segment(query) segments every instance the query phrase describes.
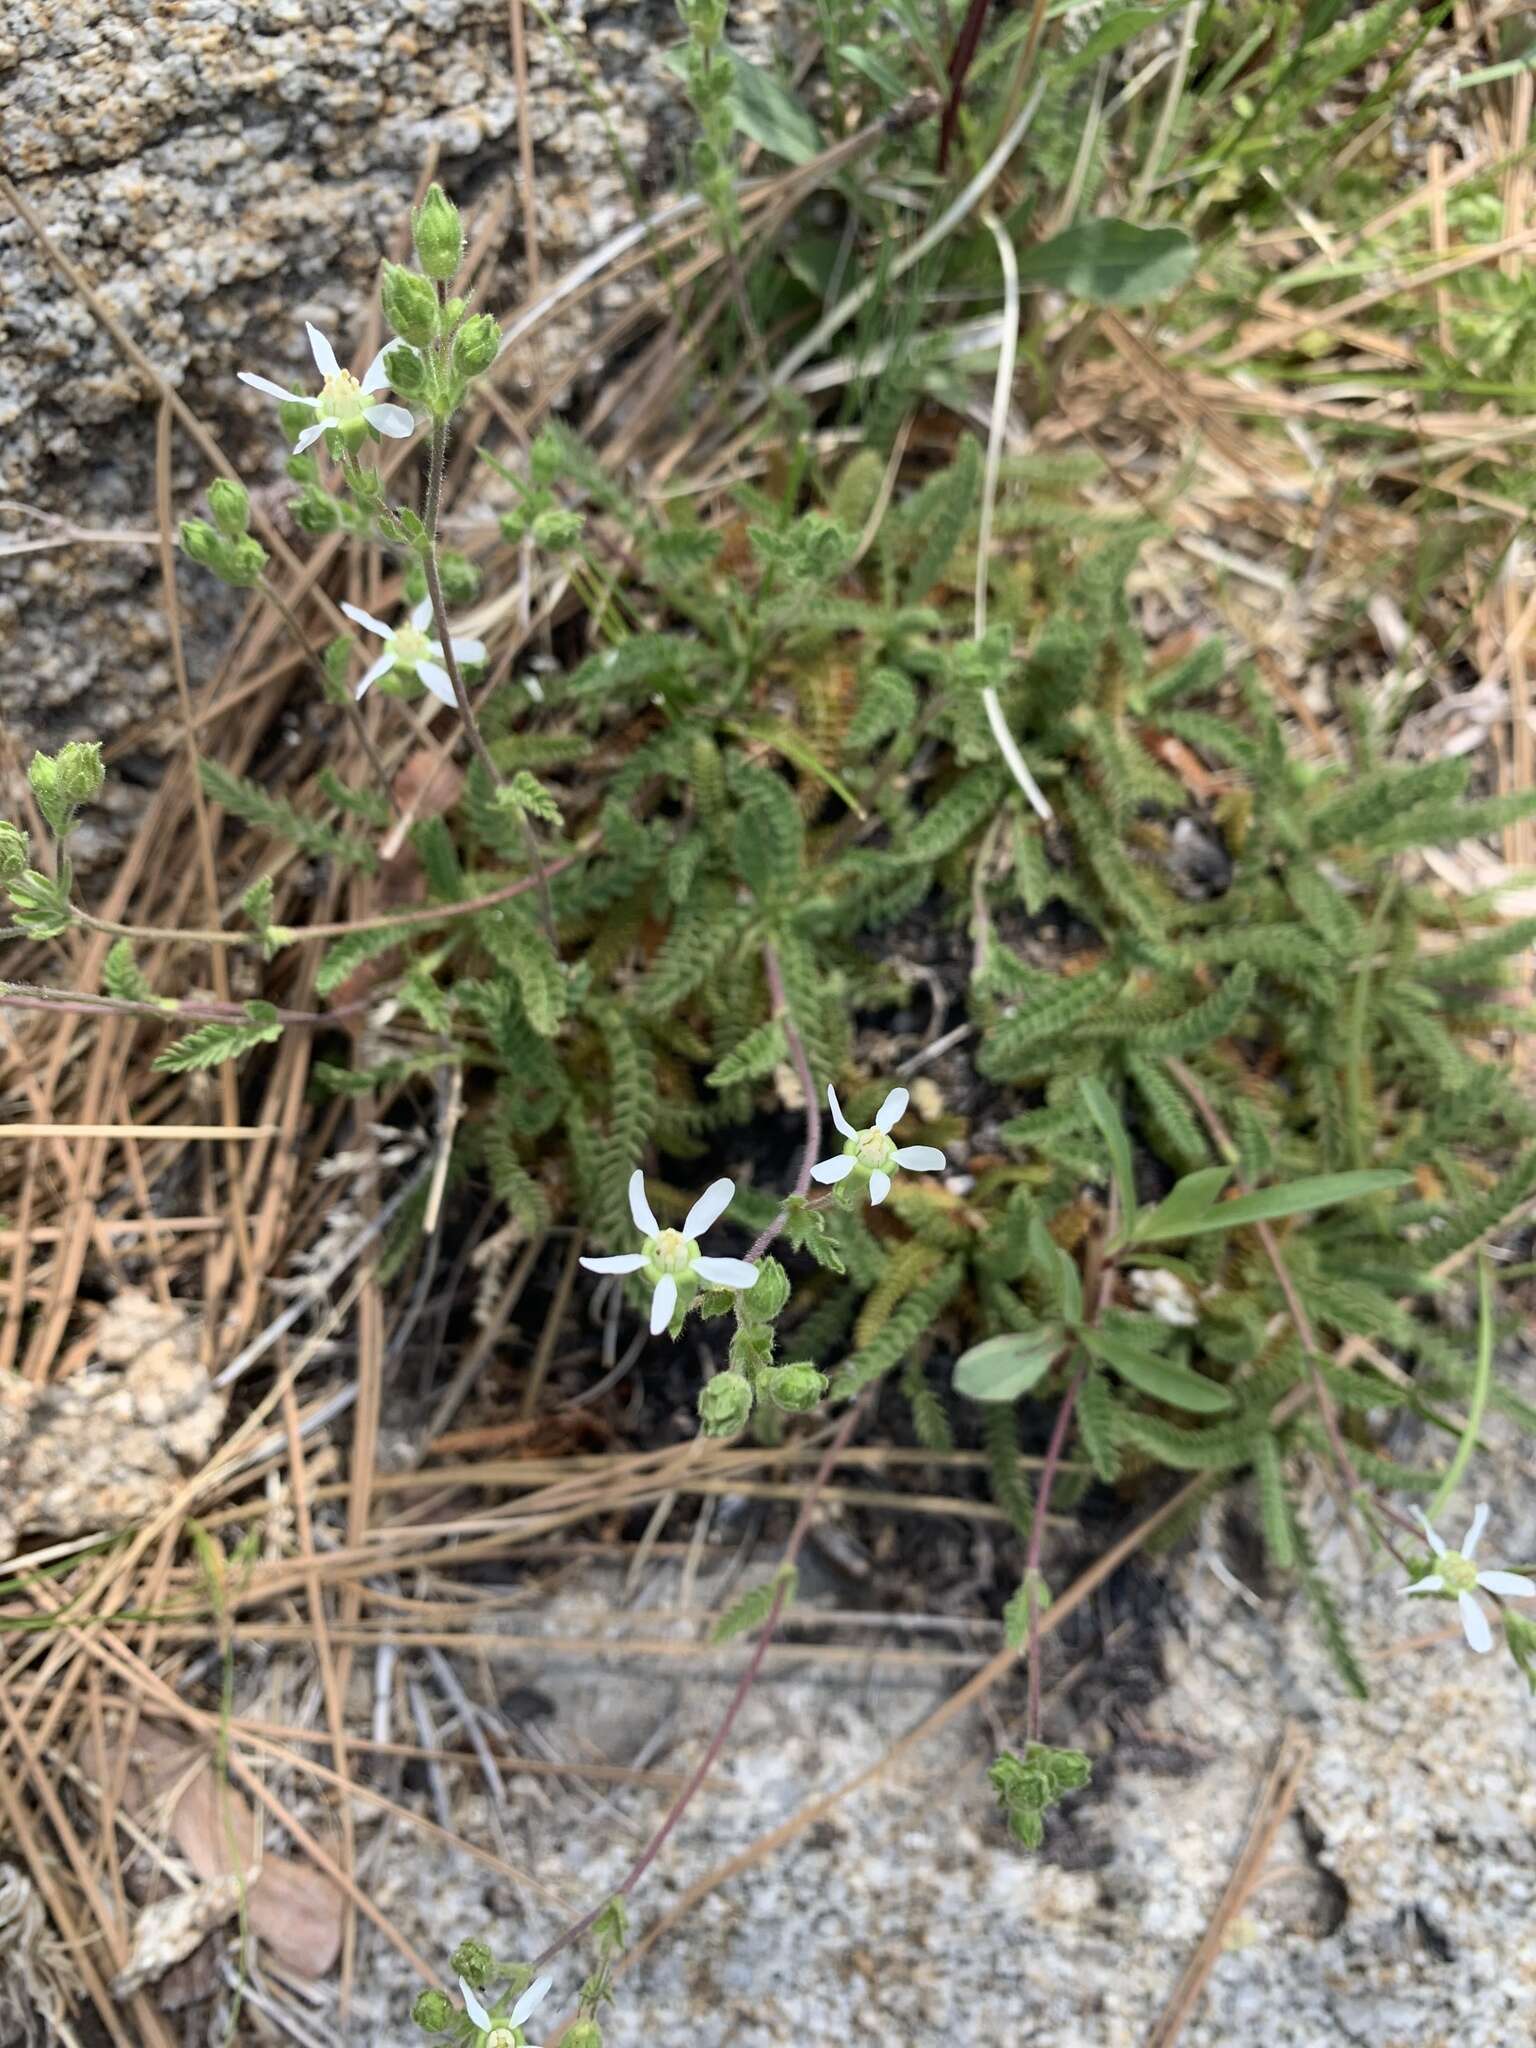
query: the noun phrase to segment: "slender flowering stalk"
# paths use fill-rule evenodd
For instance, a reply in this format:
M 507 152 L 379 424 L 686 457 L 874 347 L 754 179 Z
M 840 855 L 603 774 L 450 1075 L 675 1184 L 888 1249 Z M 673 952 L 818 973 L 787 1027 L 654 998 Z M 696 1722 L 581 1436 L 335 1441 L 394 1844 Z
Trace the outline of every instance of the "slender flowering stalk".
M 643 1271 L 653 1287 L 650 1327 L 653 1336 L 667 1328 L 681 1300 L 685 1308 L 701 1283 L 743 1291 L 756 1285 L 758 1267 L 740 1259 L 703 1256 L 697 1238 L 723 1215 L 735 1192 L 735 1183 L 724 1176 L 712 1183 L 690 1208 L 681 1231 L 662 1229 L 647 1202 L 642 1169 L 635 1169 L 629 1184 L 629 1207 L 637 1228 L 645 1235 L 640 1253 L 581 1258 L 582 1267 L 597 1273 L 626 1274 Z
M 1473 1560 L 1491 1511 L 1486 1502 L 1477 1506 L 1461 1551 L 1449 1550 L 1423 1513 L 1416 1510 L 1437 1569 L 1404 1589 L 1405 1594 L 1444 1593 L 1455 1594 L 1466 1639 L 1472 1651 L 1482 1654 L 1491 1651 L 1493 1638 L 1487 1615 L 1475 1595 L 1477 1590 L 1508 1598 L 1536 1597 L 1536 1582 L 1523 1575 L 1505 1571 L 1479 1571 Z
M 867 1186 L 871 1205 L 883 1203 L 890 1190 L 894 1170 L 942 1171 L 948 1163 L 943 1152 L 932 1146 L 897 1147 L 889 1134 L 905 1113 L 910 1098 L 908 1089 L 898 1086 L 885 1097 L 872 1126 L 858 1131 L 845 1120 L 833 1087 L 827 1089 L 829 1107 L 834 1124 L 846 1141 L 840 1154 L 811 1166 L 811 1176 L 822 1184 L 836 1184 L 853 1176 Z
M 453 709 L 457 702 L 447 670 L 442 666 L 443 644 L 425 630 L 434 615 L 430 596 L 414 606 L 406 624 L 392 628 L 357 606 L 342 600 L 341 609 L 350 620 L 385 642 L 385 650 L 368 669 L 356 687 L 355 696 L 360 700 L 373 683 L 392 671 L 415 675 L 438 700 Z M 454 658 L 461 663 L 482 663 L 486 654 L 484 644 L 477 639 L 449 637 Z
M 260 375 L 243 371 L 238 373 L 240 381 L 280 403 L 309 406 L 316 414 L 313 423 L 303 429 L 294 445 L 294 454 L 303 452 L 330 429 L 353 441 L 365 438 L 368 427 L 388 438 L 407 439 L 416 427 L 412 414 L 402 406 L 377 401 L 376 394 L 388 387 L 389 379 L 384 364 L 385 350 L 380 351 L 359 381 L 339 364 L 328 338 L 311 323 L 305 323 L 314 361 L 323 381 L 320 394 L 314 397 L 293 392 Z

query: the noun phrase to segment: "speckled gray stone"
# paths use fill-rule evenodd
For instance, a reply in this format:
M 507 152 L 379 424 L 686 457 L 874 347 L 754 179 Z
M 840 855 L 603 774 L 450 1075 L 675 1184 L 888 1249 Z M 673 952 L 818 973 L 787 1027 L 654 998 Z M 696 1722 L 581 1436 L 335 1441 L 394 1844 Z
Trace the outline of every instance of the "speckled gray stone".
M 506 0 L 181 0 L 39 0 L 0 12 L 0 130 L 4 168 L 46 218 L 52 242 L 84 271 L 160 371 L 204 420 L 247 477 L 275 476 L 280 458 L 272 407 L 234 382 L 241 365 L 282 379 L 307 367 L 301 322 L 309 317 L 345 341 L 375 285 L 429 151 L 471 218 L 514 187 L 519 139 Z M 49 514 L 95 529 L 153 527 L 155 403 L 84 305 L 47 266 L 28 227 L 0 204 L 0 533 L 36 538 Z M 553 0 L 558 36 L 526 9 L 543 274 L 552 277 L 633 217 L 608 128 L 651 190 L 677 174 L 691 120 L 661 59 L 681 33 L 671 0 Z M 119 733 L 166 701 L 171 679 L 154 549 L 75 545 L 0 559 L 0 716 L 23 744 Z M 190 620 L 194 666 L 205 673 L 237 604 L 199 576 Z M 484 303 L 511 304 L 522 286 L 521 204 L 515 204 Z M 179 512 L 206 482 L 207 463 L 177 431 L 175 481 Z M 733 9 L 733 35 L 759 39 L 776 12 L 774 0 Z
M 1536 1880 L 1536 1705 L 1506 1656 L 1468 1652 L 1448 1604 L 1403 1601 L 1396 1573 L 1362 1569 L 1325 1502 L 1314 1513 L 1321 1555 L 1358 1642 L 1374 1692 L 1365 1704 L 1345 1693 L 1300 1601 L 1271 1589 L 1243 1598 L 1229 1528 L 1212 1518 L 1198 1551 L 1169 1566 L 1163 1689 L 1147 1706 L 1122 1712 L 1115 1762 L 1033 1858 L 1014 1847 L 995 1818 L 984 1776 L 992 1733 L 973 1715 L 706 1900 L 626 1978 L 606 2048 L 687 2040 L 690 2048 L 907 2048 L 927 2042 L 990 2048 L 1141 2048 L 1223 1894 L 1285 1727 L 1299 1724 L 1313 1747 L 1302 1788 L 1179 2043 L 1186 2048 L 1508 2048 L 1536 2037 L 1536 1970 L 1529 1941 Z M 642 1932 L 693 1879 L 750 1845 L 818 1792 L 847 1781 L 961 1680 L 895 1683 L 878 1668 L 781 1671 L 752 1696 L 715 1790 L 696 1802 L 635 1904 Z M 691 1766 L 726 1698 L 724 1681 L 678 1683 L 668 1666 L 587 1667 L 533 1659 L 514 1676 L 548 1702 L 542 1729 L 562 1752 L 627 1756 L 673 1713 L 657 1764 Z M 659 1795 L 614 1791 L 558 1799 L 547 1813 L 513 1780 L 513 1853 L 577 1909 L 601 1900 L 663 1808 Z M 375 1866 L 378 1901 L 429 1954 L 490 1925 L 510 1953 L 532 1953 L 560 1923 L 559 1911 L 516 1895 L 460 1863 L 404 1846 Z M 1514 1443 L 1481 1487 L 1497 1505 L 1484 1548 L 1489 1563 L 1536 1558 L 1536 1483 Z M 404 2048 L 412 1981 L 391 1954 L 377 1955 L 355 2041 Z M 562 1593 L 536 1625 L 567 1635 L 611 1630 L 618 1582 Z M 647 1590 L 671 1606 L 678 1582 L 661 1572 Z M 1445 1519 L 1459 1537 L 1469 1495 Z M 575 1968 L 557 1978 L 568 2000 Z

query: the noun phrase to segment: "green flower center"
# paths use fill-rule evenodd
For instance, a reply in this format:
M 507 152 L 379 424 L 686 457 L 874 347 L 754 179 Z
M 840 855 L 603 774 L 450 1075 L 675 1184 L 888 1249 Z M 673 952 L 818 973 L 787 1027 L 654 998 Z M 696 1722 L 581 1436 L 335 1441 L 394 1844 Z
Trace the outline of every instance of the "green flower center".
M 393 632 L 391 643 L 397 664 L 404 667 L 413 667 L 418 662 L 429 655 L 431 644 L 429 634 L 413 625 L 408 624 Z
M 341 426 L 362 420 L 369 400 L 363 392 L 358 381 L 349 371 L 340 370 L 334 375 L 324 379 L 321 394 L 321 412 Z
M 896 1145 L 889 1136 L 873 1126 L 860 1131 L 845 1143 L 844 1152 L 853 1158 L 858 1166 L 868 1172 L 881 1171 L 891 1174 L 895 1165 Z
M 1454 1551 L 1448 1551 L 1434 1561 L 1433 1569 L 1442 1579 L 1449 1590 L 1458 1594 L 1473 1591 L 1477 1583 L 1477 1567 L 1473 1561 Z
M 664 1230 L 645 1241 L 643 1248 L 647 1261 L 647 1269 L 654 1281 L 667 1274 L 678 1280 L 690 1272 L 699 1253 L 699 1244 L 678 1230 Z
M 497 2024 L 484 2037 L 484 2048 L 517 2048 L 523 2038 L 521 2028 L 514 2028 L 508 2024 Z

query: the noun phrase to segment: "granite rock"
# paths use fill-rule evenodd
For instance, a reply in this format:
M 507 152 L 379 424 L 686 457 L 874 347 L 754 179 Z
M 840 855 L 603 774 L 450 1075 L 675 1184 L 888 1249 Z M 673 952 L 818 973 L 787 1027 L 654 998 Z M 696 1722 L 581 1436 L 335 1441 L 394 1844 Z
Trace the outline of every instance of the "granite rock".
M 615 142 L 644 187 L 656 189 L 679 170 L 691 121 L 662 58 L 681 33 L 672 0 L 559 0 L 527 11 L 529 91 L 526 115 L 514 87 L 507 0 L 181 0 L 42 0 L 0 17 L 0 122 L 6 171 L 45 220 L 50 241 L 88 277 L 158 370 L 210 427 L 249 481 L 279 474 L 271 406 L 234 382 L 241 365 L 284 379 L 306 367 L 302 323 L 307 317 L 343 338 L 355 332 L 429 155 L 473 223 L 515 188 L 521 117 L 532 130 L 543 274 L 554 275 L 633 218 Z M 153 530 L 156 400 L 0 197 L 0 531 L 8 541 L 57 541 L 68 525 L 141 537 L 0 552 L 0 721 L 22 746 L 123 734 L 165 705 L 172 684 Z M 207 673 L 239 602 L 199 576 L 188 622 L 195 676 Z M 484 298 L 491 308 L 515 301 L 524 280 L 518 201 Z M 178 429 L 173 466 L 178 513 L 207 482 L 207 463 Z M 732 35 L 748 44 L 767 30 L 775 0 L 733 7 Z
M 1503 2047 L 1536 2037 L 1536 1976 L 1527 1939 L 1536 1892 L 1536 1740 L 1531 1695 L 1506 1655 L 1473 1656 L 1446 1604 L 1403 1601 L 1395 1570 L 1363 1566 L 1322 1495 L 1310 1512 L 1319 1550 L 1371 1681 L 1364 1703 L 1345 1690 L 1300 1598 L 1251 1571 L 1243 1510 L 1213 1509 L 1194 1552 L 1141 1575 L 1134 1593 L 1158 1640 L 1156 1684 L 1133 1694 L 1105 1664 L 1099 1620 L 1083 1616 L 1052 1662 L 1079 1675 L 1046 1732 L 1096 1752 L 1096 1782 L 1054 1817 L 1043 1853 L 1025 1855 L 1000 1826 L 984 1776 L 998 1739 L 1019 1740 L 1019 1690 L 995 1693 L 990 1727 L 972 1715 L 709 1895 L 627 1976 L 603 2035 L 608 2048 L 685 2038 L 696 2048 L 909 2048 L 914 2041 L 1058 2048 L 1144 2048 L 1233 1871 L 1279 1745 L 1297 1734 L 1308 1755 L 1298 1797 L 1228 1935 L 1179 2048 Z M 748 1848 L 816 1794 L 847 1781 L 928 1713 L 965 1674 L 893 1673 L 871 1666 L 778 1668 L 751 1696 L 712 1791 L 695 1802 L 634 1906 L 640 1933 L 697 1877 Z M 692 1765 L 725 1703 L 727 1673 L 552 1659 L 495 1664 L 502 1707 L 537 1722 L 543 1752 Z M 580 1911 L 616 1882 L 663 1807 L 662 1795 L 596 1787 L 544 1807 L 526 1781 L 510 1780 L 508 1830 L 515 1858 Z M 381 1865 L 378 1901 L 429 1955 L 491 1928 L 501 1953 L 535 1953 L 562 1922 L 562 1912 L 430 1850 Z M 1536 1486 L 1513 1442 L 1485 1487 L 1496 1505 L 1485 1548 L 1490 1563 L 1536 1557 Z M 412 1982 L 390 1954 L 379 1954 L 354 2039 L 404 2048 Z M 535 1625 L 566 1636 L 609 1634 L 622 1599 L 618 1580 L 560 1593 Z M 460 1824 L 493 1829 L 484 1798 L 467 1787 Z M 675 1610 L 677 1578 L 658 1569 L 648 1595 Z M 577 1979 L 572 1966 L 556 1977 L 563 2011 Z

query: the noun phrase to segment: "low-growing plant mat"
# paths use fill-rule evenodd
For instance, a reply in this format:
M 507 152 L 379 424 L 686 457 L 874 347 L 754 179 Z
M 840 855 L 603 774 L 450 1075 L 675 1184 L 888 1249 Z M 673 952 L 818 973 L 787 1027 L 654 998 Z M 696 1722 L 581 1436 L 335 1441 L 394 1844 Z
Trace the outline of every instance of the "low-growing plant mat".
M 341 601 L 389 614 L 406 581 L 387 551 L 297 529 L 280 490 L 252 496 L 277 603 L 255 595 L 217 672 L 179 678 L 168 724 L 112 750 L 161 763 L 133 834 L 81 876 L 88 916 L 48 941 L 6 940 L 0 1368 L 33 1391 L 94 1374 L 125 1293 L 146 1294 L 228 1407 L 217 1445 L 122 1526 L 92 1513 L 95 1490 L 21 1530 L 0 1597 L 0 1849 L 38 1902 L 22 1965 L 37 2012 L 88 2011 L 98 2039 L 168 2045 L 207 2021 L 336 2039 L 385 1945 L 430 1984 L 447 1961 L 393 1921 L 378 1870 L 423 1843 L 567 1925 L 603 1906 L 523 1865 L 505 1787 L 570 1803 L 573 1829 L 629 1787 L 636 1952 L 674 1924 L 648 1893 L 673 1820 L 717 1795 L 736 1719 L 789 1669 L 956 1686 L 893 1758 L 982 1703 L 1005 1729 L 1073 1731 L 1053 1640 L 1149 1548 L 1197 1528 L 1221 1485 L 1252 1482 L 1271 1567 L 1297 1572 L 1349 1681 L 1367 1681 L 1313 1532 L 1393 1535 L 1396 1490 L 1427 1502 L 1483 1422 L 1529 1426 L 1518 1391 L 1481 1368 L 1466 1302 L 1480 1255 L 1520 1258 L 1536 1172 L 1526 1060 L 1533 843 L 1525 270 L 1531 75 L 1489 57 L 1502 15 L 1371 8 L 1253 61 L 1270 90 L 1236 92 L 1191 9 L 1166 43 L 1046 37 L 1025 74 L 1024 18 L 985 41 L 959 107 L 960 170 L 940 185 L 931 163 L 946 47 L 842 71 L 808 25 L 795 76 L 744 128 L 735 222 L 684 198 L 501 318 L 507 344 L 454 428 L 442 535 L 479 577 L 464 617 L 488 648 L 478 707 L 497 770 L 540 792 L 514 832 L 451 714 L 375 690 L 354 718 L 325 689 Z M 765 1232 L 814 1157 L 829 1080 L 861 1123 L 897 1084 L 950 1170 L 846 1221 L 838 1273 L 808 1226 L 783 1254 L 797 1293 L 781 1334 L 845 1398 L 732 1443 L 699 1434 L 697 1404 L 730 1325 L 647 1340 L 643 1297 L 594 1290 L 577 1257 L 630 1248 L 627 1176 L 642 1164 L 669 1219 L 714 1172 L 733 1174 L 746 1228 Z M 1131 1194 L 1151 1213 L 1178 1179 L 1222 1163 L 1248 1193 L 1311 1175 L 1412 1174 L 1411 1191 L 1184 1246 L 1175 1276 L 1211 1301 L 1190 1385 L 1097 1354 L 1002 1403 L 950 1392 L 959 1352 L 1062 1316 L 1055 1265 L 1126 1219 L 1084 1080 L 1107 1086 L 1134 1144 Z M 558 1660 L 732 1689 L 704 1747 L 639 1765 L 536 1741 L 497 1687 Z M 202 1840 L 203 1864 L 133 1778 L 142 1730 L 211 1771 L 225 1846 L 265 1826 L 272 1914 L 319 1872 L 334 1908 L 336 1964 L 318 1992 L 264 1964 L 253 1873 Z M 0 191 L 160 408 L 158 522 L 168 616 L 197 596 L 175 553 L 175 452 L 229 465 L 24 190 Z M 1187 276 L 1143 302 L 1030 265 L 1086 207 L 1105 218 L 1174 220 L 1195 245 Z M 121 2000 L 112 1991 L 158 1888 L 235 1878 L 236 1967 L 216 1942 Z M 509 181 L 473 209 L 462 290 L 491 275 L 526 200 Z M 541 360 L 540 327 L 623 285 L 582 364 Z M 578 546 L 542 546 L 526 516 L 531 479 L 586 524 Z M 615 1592 L 600 1628 L 544 1625 L 584 1570 Z M 813 1553 L 856 1591 L 830 1608 L 793 1597 Z M 1425 130 L 1403 145 L 1390 116 L 1411 61 Z M 265 952 L 240 909 L 266 881 L 265 928 L 295 936 Z M 164 1057 L 207 1026 L 217 1061 Z M 409 496 L 411 459 L 386 446 L 382 473 Z M 1174 2040 L 1204 1978 L 1154 2038 Z

